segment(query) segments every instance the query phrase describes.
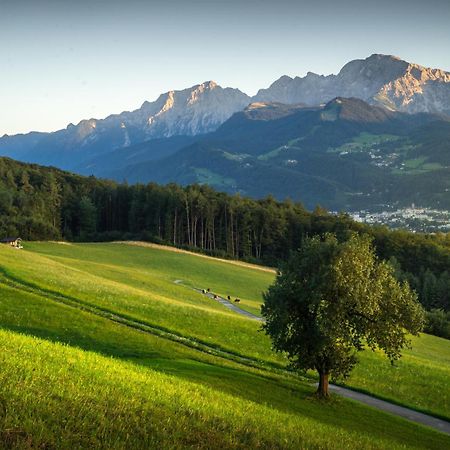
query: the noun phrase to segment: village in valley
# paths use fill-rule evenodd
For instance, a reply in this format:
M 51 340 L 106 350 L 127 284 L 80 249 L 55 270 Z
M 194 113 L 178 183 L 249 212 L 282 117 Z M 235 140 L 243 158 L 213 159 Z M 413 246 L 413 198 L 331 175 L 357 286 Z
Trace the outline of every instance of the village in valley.
M 409 207 L 401 208 L 394 208 L 387 205 L 382 209 L 378 211 L 362 210 L 349 213 L 353 219 L 360 222 L 376 225 L 385 225 L 393 229 L 405 229 L 414 232 L 425 232 L 429 233 L 444 232 L 450 231 L 450 211 L 419 207 L 413 204 Z

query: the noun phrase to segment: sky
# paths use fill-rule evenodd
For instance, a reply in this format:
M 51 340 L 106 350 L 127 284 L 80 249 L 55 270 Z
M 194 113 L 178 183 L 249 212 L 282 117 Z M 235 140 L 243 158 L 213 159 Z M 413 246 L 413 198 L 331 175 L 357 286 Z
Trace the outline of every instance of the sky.
M 0 135 L 39 131 L 53 131 L 87 118 L 102 118 L 112 113 L 139 108 L 145 100 L 154 101 L 162 92 L 189 87 L 212 79 L 223 87 L 236 87 L 251 96 L 283 75 L 303 76 L 309 71 L 324 74 L 336 73 L 350 60 L 364 58 L 374 53 L 394 54 L 410 62 L 450 71 L 450 0 L 351 0 L 347 1 L 331 0 L 120 0 L 0 0 Z

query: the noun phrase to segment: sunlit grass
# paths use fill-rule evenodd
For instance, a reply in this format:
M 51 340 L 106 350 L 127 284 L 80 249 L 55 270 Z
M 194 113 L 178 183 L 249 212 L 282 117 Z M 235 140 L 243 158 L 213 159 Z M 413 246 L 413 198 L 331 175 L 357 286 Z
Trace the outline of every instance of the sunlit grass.
M 114 243 L 110 244 L 91 244 L 63 245 L 52 243 L 27 243 L 27 249 L 48 255 L 53 258 L 58 256 L 71 259 L 77 267 L 87 268 L 83 261 L 89 261 L 96 264 L 106 264 L 112 269 L 116 269 L 112 279 L 117 281 L 117 274 L 122 274 L 121 281 L 132 285 L 136 276 L 142 275 L 137 282 L 145 286 L 152 287 L 151 283 L 157 279 L 167 282 L 182 279 L 184 283 L 192 287 L 210 289 L 221 296 L 241 299 L 240 306 L 259 315 L 262 293 L 275 278 L 275 274 L 208 258 L 208 259 L 185 253 L 173 253 L 172 251 Z M 101 277 L 109 278 L 109 274 L 99 267 Z M 157 289 L 163 289 L 168 283 L 160 283 Z M 171 296 L 175 292 L 171 287 Z M 183 290 L 177 291 L 186 294 Z
M 361 356 L 361 363 L 357 365 L 347 382 L 348 386 L 360 389 L 380 396 L 389 400 L 409 405 L 420 410 L 445 417 L 450 419 L 450 341 L 440 338 L 423 334 L 418 338 L 412 338 L 412 350 L 404 350 L 402 358 L 392 366 L 385 356 L 378 352 L 365 351 Z
M 134 318 L 141 321 L 166 328 L 184 336 L 193 337 L 232 352 L 281 365 L 286 363 L 281 357 L 272 353 L 269 340 L 259 329 L 259 323 L 239 316 L 187 287 L 208 287 L 224 296 L 230 294 L 242 298 L 254 311 L 258 311 L 262 300 L 261 294 L 274 279 L 274 274 L 191 255 L 150 248 L 133 247 L 121 244 L 88 244 L 64 245 L 48 243 L 29 243 L 26 251 L 19 252 L 0 246 L 0 266 L 19 279 Z M 32 307 L 31 297 L 19 304 L 11 293 L 0 298 L 2 309 L 1 322 L 13 330 L 30 332 L 39 336 L 126 359 L 134 360 L 144 365 L 164 367 L 167 371 L 198 379 L 198 367 L 185 360 L 209 364 L 210 360 L 186 352 L 169 346 L 163 357 L 158 353 L 161 340 L 153 337 L 138 344 L 134 333 L 121 341 L 114 326 L 101 321 L 86 330 L 79 311 L 72 312 L 70 321 L 63 326 L 62 313 L 56 311 L 50 300 L 46 304 Z M 392 367 L 382 354 L 366 351 L 360 354 L 361 361 L 347 381 L 347 385 L 411 407 L 450 418 L 448 387 L 450 380 L 450 341 L 424 335 L 413 341 L 413 349 L 405 351 L 404 357 Z M 116 336 L 109 344 L 105 336 L 110 334 Z M 183 280 L 184 286 L 174 284 L 174 280 Z M 213 383 L 221 383 L 213 375 Z M 171 359 L 170 353 L 178 355 Z
M 115 359 L 57 344 L 0 330 L 0 397 L 6 411 L 2 425 L 2 442 L 10 448 L 180 448 L 192 447 L 199 448 L 382 448 L 391 449 L 408 447 L 445 449 L 450 440 L 445 436 L 344 400 L 329 405 L 304 397 L 306 389 L 299 386 L 296 390 L 258 378 L 243 380 L 257 382 L 256 392 L 250 385 L 250 393 L 231 394 L 204 384 L 169 375 Z M 236 373 L 237 384 L 241 381 Z
M 96 246 L 53 246 L 72 252 L 72 258 L 51 258 L 27 251 L 19 252 L 6 248 L 0 248 L 0 265 L 14 278 L 66 295 L 119 314 L 125 314 L 137 320 L 168 329 L 186 336 L 193 337 L 234 352 L 269 361 L 281 361 L 280 357 L 272 353 L 269 339 L 260 332 L 260 324 L 231 312 L 216 302 L 186 287 L 174 283 L 174 279 L 182 279 L 191 284 L 196 283 L 196 279 L 189 278 L 189 268 L 200 278 L 202 266 L 208 266 L 209 262 L 193 256 L 188 257 L 194 260 L 187 265 L 178 269 L 176 262 L 168 274 L 159 265 L 171 265 L 163 262 L 162 258 L 148 258 L 143 262 L 126 260 L 124 249 L 131 253 L 153 252 L 153 250 L 111 245 L 106 257 L 124 265 L 122 270 L 119 265 L 113 266 L 101 261 L 103 249 L 100 244 L 98 263 L 92 261 L 88 258 L 95 258 Z M 212 272 L 212 277 L 226 279 L 227 275 L 220 275 L 221 268 L 216 272 Z M 180 255 L 167 252 L 155 251 L 159 253 L 168 254 L 175 262 Z M 243 269 L 227 265 L 234 273 Z M 77 250 L 81 247 L 79 259 L 75 258 Z M 153 270 L 150 264 L 156 264 L 157 269 Z M 207 275 L 208 269 L 204 267 L 203 272 Z

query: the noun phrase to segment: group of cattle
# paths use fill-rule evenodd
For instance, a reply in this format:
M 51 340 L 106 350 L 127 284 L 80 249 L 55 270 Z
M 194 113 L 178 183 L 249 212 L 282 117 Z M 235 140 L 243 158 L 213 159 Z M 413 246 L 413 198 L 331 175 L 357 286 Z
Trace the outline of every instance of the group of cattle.
M 209 294 L 211 293 L 210 288 L 206 288 L 208 289 L 202 289 L 202 293 L 205 294 Z M 239 298 L 235 298 L 234 301 L 234 303 L 240 303 L 240 299 Z M 220 297 L 216 294 L 212 294 L 214 299 L 218 300 L 217 299 Z M 228 295 L 227 298 L 227 300 L 231 302 L 232 300 L 230 295 Z

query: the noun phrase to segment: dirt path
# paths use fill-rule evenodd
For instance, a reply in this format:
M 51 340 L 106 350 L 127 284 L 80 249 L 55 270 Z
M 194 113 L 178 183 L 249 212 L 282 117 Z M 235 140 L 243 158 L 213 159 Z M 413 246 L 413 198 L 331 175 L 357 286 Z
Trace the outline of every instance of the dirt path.
M 244 310 L 235 305 L 234 302 L 228 300 L 218 295 L 211 292 L 204 291 L 203 289 L 195 288 L 191 288 L 183 284 L 183 280 L 176 279 L 178 280 L 173 280 L 175 284 L 183 285 L 183 286 L 193 290 L 211 299 L 220 303 L 225 307 L 236 313 L 251 319 L 259 321 L 264 321 L 261 317 Z
M 450 422 L 404 407 L 343 387 L 329 384 L 330 391 L 347 398 L 358 401 L 374 408 L 406 419 L 432 428 L 439 431 L 450 435 Z M 264 319 L 241 309 L 228 300 L 209 292 L 204 292 L 200 289 L 194 289 L 194 290 L 222 304 L 227 308 L 237 313 L 250 318 L 254 320 L 263 321 Z M 182 284 L 182 280 L 175 280 L 175 283 Z
M 344 397 L 352 399 L 368 405 L 372 407 L 401 417 L 406 419 L 435 429 L 442 432 L 450 435 L 450 422 L 422 413 L 415 411 L 411 409 L 394 404 L 368 395 L 339 386 L 334 385 L 330 385 L 329 390 Z
M 256 315 L 244 310 L 240 308 L 230 301 L 226 299 L 212 293 L 206 293 L 202 295 L 204 295 L 220 303 L 227 308 L 239 314 L 254 320 L 260 321 L 264 320 L 260 317 Z M 199 289 L 194 289 L 198 292 L 201 293 L 203 292 Z

